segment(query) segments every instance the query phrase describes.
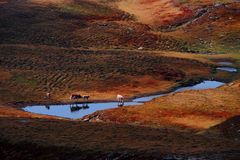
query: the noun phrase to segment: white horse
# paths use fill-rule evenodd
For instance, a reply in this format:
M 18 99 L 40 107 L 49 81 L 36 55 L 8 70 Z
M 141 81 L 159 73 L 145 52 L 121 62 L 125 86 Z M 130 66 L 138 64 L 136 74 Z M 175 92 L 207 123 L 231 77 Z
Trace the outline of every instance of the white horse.
M 124 103 L 124 97 L 123 96 L 118 94 L 117 97 L 118 105 L 121 105 L 121 107 Z
M 46 94 L 46 99 L 50 99 L 51 95 L 48 91 Z

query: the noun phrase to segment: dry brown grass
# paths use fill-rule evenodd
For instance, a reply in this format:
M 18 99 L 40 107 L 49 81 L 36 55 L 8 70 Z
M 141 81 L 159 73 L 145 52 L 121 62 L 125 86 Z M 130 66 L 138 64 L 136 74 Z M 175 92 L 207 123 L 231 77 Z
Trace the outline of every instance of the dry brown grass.
M 12 45 L 1 45 L 0 57 L 1 61 L 0 66 L 4 72 L 0 72 L 5 78 L 1 80 L 1 95 L 2 102 L 19 101 L 43 100 L 45 93 L 50 91 L 54 100 L 61 100 L 68 99 L 71 93 L 76 92 L 90 94 L 93 99 L 98 99 L 106 95 L 106 99 L 113 99 L 116 94 L 120 92 L 128 97 L 165 90 L 173 86 L 181 81 L 201 77 L 208 77 L 211 70 L 211 64 L 205 64 L 197 59 L 181 58 L 175 56 L 171 57 L 170 55 L 166 56 L 159 54 L 154 54 L 150 52 L 122 50 L 96 50 L 74 49 L 42 46 Z M 189 66 L 191 66 L 191 70 L 188 70 Z
M 73 2 L 73 0 L 28 0 L 28 2 L 33 3 L 46 5 L 47 4 L 68 4 Z
M 234 138 L 226 138 L 223 136 L 217 136 L 210 133 L 206 135 L 198 135 L 187 132 L 181 132 L 174 130 L 163 128 L 152 128 L 123 125 L 101 124 L 86 123 L 73 121 L 64 121 L 44 119 L 12 118 L 0 118 L 0 155 L 2 160 L 9 159 L 39 160 L 46 159 L 50 160 L 63 159 L 105 159 L 107 158 L 112 159 L 116 158 L 121 159 L 162 159 L 168 156 L 175 157 L 175 154 L 182 158 L 194 157 L 195 158 L 205 158 L 213 160 L 217 157 L 225 157 L 228 159 L 237 159 L 239 155 L 239 141 L 235 141 Z
M 0 103 L 16 102 L 20 104 L 37 101 L 48 102 L 43 98 L 46 92 L 51 92 L 53 100 L 64 101 L 74 92 L 90 94 L 92 99 L 106 98 L 111 100 L 119 92 L 127 96 L 139 95 L 167 89 L 178 83 L 189 79 L 209 76 L 212 68 L 210 59 L 215 58 L 231 59 L 235 62 L 240 60 L 238 54 L 218 55 L 196 55 L 174 52 L 159 52 L 155 50 L 199 52 L 210 52 L 237 53 L 239 49 L 238 37 L 239 33 L 239 3 L 235 3 L 222 7 L 212 7 L 212 0 L 194 1 L 148 1 L 144 0 L 138 1 L 92 0 L 91 1 L 79 0 L 74 1 L 68 0 L 32 0 L 26 1 L 0 0 Z M 128 125 L 117 125 L 109 123 L 85 123 L 77 121 L 60 120 L 59 118 L 29 113 L 9 107 L 0 107 L 0 159 L 28 160 L 33 159 L 39 160 L 74 159 L 161 159 L 165 156 L 177 154 L 185 160 L 190 154 L 200 159 L 216 159 L 216 157 L 227 157 L 227 159 L 239 159 L 239 140 L 211 134 L 199 135 L 192 133 L 192 129 L 201 130 L 219 123 L 239 113 L 239 81 L 236 85 L 224 87 L 214 90 L 184 92 L 160 98 L 141 106 L 135 107 L 126 107 L 104 111 L 100 118 L 108 122 L 147 125 L 153 127 L 166 126 L 175 129 L 151 128 Z M 206 15 L 196 19 L 194 10 L 205 5 L 208 10 Z M 161 32 L 151 25 L 164 26 L 171 32 Z M 209 16 L 220 16 L 219 20 L 209 20 Z M 117 9 L 115 5 L 108 2 L 116 2 L 124 11 Z M 213 30 L 212 35 L 205 30 L 209 25 Z M 186 132 L 176 131 L 179 127 L 187 128 Z M 210 49 L 204 42 L 214 42 Z M 135 50 L 142 45 L 146 51 Z M 219 73 L 218 77 L 226 77 L 229 75 Z M 219 44 L 225 44 L 228 48 L 219 46 Z M 205 37 L 203 41 L 198 41 L 200 37 Z M 221 34 L 225 36 L 217 36 Z
M 136 124 L 155 126 L 183 126 L 196 129 L 205 129 L 215 125 L 227 119 L 232 116 L 240 114 L 240 96 L 240 82 L 238 81 L 232 85 L 228 85 L 221 87 L 217 89 L 210 89 L 202 91 L 187 91 L 180 93 L 176 93 L 166 96 L 158 98 L 141 106 L 131 107 L 126 107 L 97 112 L 99 116 L 100 120 L 107 122 L 119 123 Z
M 238 11 L 240 7 L 240 3 L 232 3 L 224 5 L 218 7 L 210 6 L 206 8 L 207 12 L 197 19 L 180 27 L 180 28 L 174 31 L 165 33 L 163 34 L 179 38 L 185 41 L 189 44 L 189 49 L 193 51 L 208 52 L 231 53 L 239 53 L 239 40 L 240 30 L 240 23 L 239 19 L 240 15 Z
M 119 1 L 115 4 L 119 7 L 118 8 L 122 10 L 132 14 L 136 16 L 137 20 L 142 23 L 158 26 L 163 26 L 170 25 L 178 22 L 175 21 L 180 21 L 191 18 L 194 14 L 192 10 L 189 8 L 179 5 L 181 4 L 177 1 L 169 0 L 165 0 L 161 1 L 155 0 L 147 1 L 149 0 L 139 0 L 135 1 L 131 0 L 127 0 L 123 1 Z
M 44 118 L 49 119 L 64 119 L 62 118 L 51 116 L 36 114 L 27 112 L 13 108 L 12 107 L 0 106 L 0 117 L 7 118 L 34 118 L 40 119 Z

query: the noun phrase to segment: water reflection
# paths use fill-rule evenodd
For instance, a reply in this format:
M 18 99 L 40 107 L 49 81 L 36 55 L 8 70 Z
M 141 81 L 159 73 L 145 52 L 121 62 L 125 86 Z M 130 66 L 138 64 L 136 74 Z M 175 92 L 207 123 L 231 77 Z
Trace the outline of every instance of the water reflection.
M 83 103 L 85 104 L 71 104 L 70 107 L 69 106 L 71 112 L 75 112 L 81 110 L 88 109 L 89 107 L 88 103 Z
M 49 105 L 45 105 L 45 108 L 49 110 L 50 108 L 50 106 Z
M 31 112 L 41 114 L 43 114 L 57 116 L 68 118 L 76 119 L 77 118 L 82 118 L 83 116 L 91 114 L 99 110 L 103 110 L 108 109 L 115 108 L 123 106 L 133 106 L 140 105 L 153 99 L 159 97 L 163 96 L 168 94 L 160 94 L 156 95 L 148 96 L 145 97 L 137 98 L 130 102 L 126 102 L 122 104 L 120 106 L 118 102 L 112 102 L 94 103 L 74 104 L 68 105 L 70 104 L 58 105 L 44 105 L 28 106 L 22 109 L 29 112 Z M 204 89 L 215 88 L 220 86 L 224 84 L 224 83 L 218 81 L 214 81 L 206 80 L 208 81 L 204 81 L 192 86 L 184 87 L 179 88 L 172 92 L 179 92 L 187 90 L 200 90 Z
M 108 109 L 120 107 L 118 106 L 118 102 L 106 102 L 102 103 L 89 103 L 86 105 L 76 104 L 78 105 L 71 105 L 67 104 L 59 105 L 50 105 L 48 110 L 45 105 L 28 106 L 24 108 L 23 109 L 23 110 L 34 113 L 43 114 L 49 115 L 62 117 L 75 119 L 77 118 L 81 118 L 86 115 L 93 113 L 99 110 L 103 110 Z M 143 103 L 131 102 L 125 102 L 125 106 L 141 105 Z

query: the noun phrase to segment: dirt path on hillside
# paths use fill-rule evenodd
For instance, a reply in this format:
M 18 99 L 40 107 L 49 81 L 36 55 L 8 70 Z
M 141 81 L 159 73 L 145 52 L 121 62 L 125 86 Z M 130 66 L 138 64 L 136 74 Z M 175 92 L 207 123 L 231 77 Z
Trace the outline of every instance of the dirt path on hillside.
M 175 23 L 175 21 L 180 21 L 182 20 L 193 16 L 193 11 L 190 9 L 186 7 L 181 6 L 179 2 L 175 0 L 161 0 L 163 1 L 155 0 L 150 0 L 152 1 L 144 0 L 127 0 L 123 1 L 120 1 L 116 3 L 119 9 L 120 9 L 131 14 L 135 15 L 138 21 L 144 23 L 144 24 L 157 25 L 167 25 L 173 23 Z

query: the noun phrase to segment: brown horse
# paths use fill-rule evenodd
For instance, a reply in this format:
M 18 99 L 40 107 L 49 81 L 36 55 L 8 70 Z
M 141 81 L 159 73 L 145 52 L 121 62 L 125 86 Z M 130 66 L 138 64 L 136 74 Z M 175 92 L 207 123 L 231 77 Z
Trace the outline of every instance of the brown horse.
M 82 97 L 84 101 L 88 102 L 88 99 L 91 97 L 88 95 L 83 95 Z
M 77 100 L 82 98 L 83 97 L 79 94 L 73 94 L 70 96 L 70 100 Z
M 89 101 L 87 100 L 91 97 L 88 95 L 83 95 L 83 96 L 79 94 L 73 94 L 70 96 L 70 100 L 77 100 L 83 98 L 84 101 L 87 102 Z

